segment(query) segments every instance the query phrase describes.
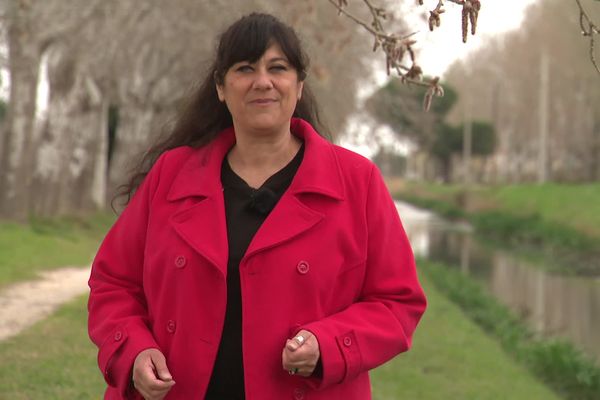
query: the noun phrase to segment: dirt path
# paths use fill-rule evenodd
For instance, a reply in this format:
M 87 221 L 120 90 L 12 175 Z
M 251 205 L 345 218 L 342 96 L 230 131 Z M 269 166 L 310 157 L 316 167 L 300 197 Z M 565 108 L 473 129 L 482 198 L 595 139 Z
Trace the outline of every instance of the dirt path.
M 55 310 L 62 304 L 77 296 L 88 292 L 87 282 L 90 272 L 89 268 L 79 268 L 69 267 L 40 273 L 40 279 L 11 285 L 0 291 L 0 340 L 4 340 L 19 333 L 39 320 L 47 316 Z

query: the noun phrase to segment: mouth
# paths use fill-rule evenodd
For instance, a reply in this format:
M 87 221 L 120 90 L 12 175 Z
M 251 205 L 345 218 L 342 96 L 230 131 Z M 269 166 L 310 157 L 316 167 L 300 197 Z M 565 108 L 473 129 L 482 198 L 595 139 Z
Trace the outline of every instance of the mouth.
M 276 100 L 275 99 L 267 98 L 259 98 L 261 99 L 257 99 L 250 101 L 251 104 L 262 105 L 268 105 L 276 102 Z

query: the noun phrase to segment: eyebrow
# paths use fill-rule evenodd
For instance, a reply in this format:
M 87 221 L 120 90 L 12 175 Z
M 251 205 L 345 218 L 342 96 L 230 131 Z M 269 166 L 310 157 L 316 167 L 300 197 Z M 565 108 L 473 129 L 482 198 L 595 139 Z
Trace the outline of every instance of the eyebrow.
M 283 57 L 275 57 L 267 60 L 267 63 L 279 62 L 283 62 L 287 64 L 291 64 L 287 58 Z M 245 63 L 251 64 L 255 64 L 251 62 L 246 60 L 247 61 L 239 61 L 233 65 Z
M 282 61 L 286 63 L 290 63 L 289 62 L 286 58 L 282 57 L 274 57 L 276 58 L 272 58 L 266 61 L 271 62 L 278 62 Z

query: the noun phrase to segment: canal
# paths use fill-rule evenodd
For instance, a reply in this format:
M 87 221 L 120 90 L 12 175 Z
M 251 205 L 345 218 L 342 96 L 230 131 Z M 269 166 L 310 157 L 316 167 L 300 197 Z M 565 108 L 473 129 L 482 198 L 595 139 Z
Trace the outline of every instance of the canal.
M 546 336 L 565 338 L 581 349 L 585 353 L 591 356 L 600 364 L 600 277 L 580 276 L 567 275 L 551 271 L 530 257 L 526 259 L 509 250 L 496 248 L 479 240 L 471 228 L 466 224 L 448 222 L 427 211 L 422 210 L 404 202 L 395 202 L 416 256 L 433 261 L 441 262 L 457 268 L 479 282 L 502 303 L 509 307 L 536 332 Z

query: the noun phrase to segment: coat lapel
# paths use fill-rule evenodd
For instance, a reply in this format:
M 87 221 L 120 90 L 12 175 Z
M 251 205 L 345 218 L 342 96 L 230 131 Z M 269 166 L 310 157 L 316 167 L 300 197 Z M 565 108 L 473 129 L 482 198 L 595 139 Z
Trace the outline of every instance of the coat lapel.
M 222 197 L 212 196 L 200 200 L 194 203 L 191 207 L 183 209 L 172 216 L 170 222 L 175 230 L 183 240 L 202 256 L 216 266 L 225 277 L 227 271 L 228 249 L 227 233 L 225 226 L 225 214 Z
M 222 187 L 220 177 L 221 164 L 227 152 L 235 142 L 235 135 L 232 127 L 222 132 L 207 146 L 194 150 L 174 180 L 167 197 L 169 202 L 181 202 L 181 206 L 170 219 L 170 223 L 179 235 L 184 240 L 201 255 L 213 264 L 226 276 L 227 271 L 228 247 L 225 211 Z M 300 119 L 293 118 L 290 131 L 305 141 L 305 152 L 303 160 L 290 186 L 255 235 L 246 252 L 245 258 L 285 242 L 307 231 L 326 218 L 325 214 L 304 204 L 301 196 L 309 193 L 339 201 L 344 201 L 344 186 L 341 172 L 333 146 L 315 132 L 311 125 Z
M 208 145 L 194 150 L 177 175 L 172 184 L 166 199 L 171 202 L 181 202 L 181 207 L 170 217 L 170 223 L 181 238 L 197 252 L 217 267 L 225 277 L 227 272 L 228 250 L 225 211 L 222 186 L 220 179 L 220 171 L 222 160 L 235 141 L 233 129 L 231 128 L 220 133 L 218 137 Z
M 318 135 L 311 125 L 300 119 L 292 119 L 291 131 L 297 136 L 303 139 L 305 144 L 305 153 L 301 164 L 289 188 L 263 223 L 251 242 L 246 252 L 245 259 L 261 251 L 274 247 L 299 235 L 310 229 L 326 217 L 321 211 L 310 208 L 302 202 L 302 195 L 309 193 L 339 201 L 344 201 L 344 186 L 333 145 Z
M 317 224 L 324 218 L 323 214 L 309 208 L 302 204 L 297 197 L 286 193 L 281 199 L 265 220 L 253 238 L 247 250 L 244 258 L 247 258 L 259 252 L 278 245 L 308 230 Z

